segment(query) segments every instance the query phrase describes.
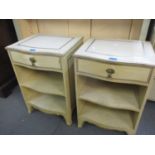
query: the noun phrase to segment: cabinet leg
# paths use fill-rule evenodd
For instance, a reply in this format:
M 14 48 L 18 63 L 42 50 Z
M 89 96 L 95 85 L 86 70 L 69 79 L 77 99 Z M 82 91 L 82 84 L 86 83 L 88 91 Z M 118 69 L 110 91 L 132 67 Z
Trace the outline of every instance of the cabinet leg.
M 130 135 L 135 135 L 136 133 L 136 131 L 128 131 L 127 134 Z
M 78 128 L 82 128 L 82 127 L 84 123 L 83 121 L 78 121 Z
M 31 114 L 33 110 L 32 106 L 27 106 L 28 112 L 30 114 Z
M 66 123 L 69 127 L 70 126 L 72 125 L 72 118 L 68 116 L 68 117 L 65 118 L 64 116 Z

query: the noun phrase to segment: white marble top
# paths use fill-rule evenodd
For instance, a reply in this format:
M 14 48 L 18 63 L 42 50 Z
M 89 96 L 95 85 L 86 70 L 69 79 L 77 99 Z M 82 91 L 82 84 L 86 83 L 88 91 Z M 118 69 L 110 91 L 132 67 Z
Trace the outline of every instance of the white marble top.
M 139 64 L 154 66 L 155 66 L 155 56 L 154 51 L 151 44 L 148 42 L 132 40 L 101 40 L 89 39 L 88 41 L 83 44 L 75 54 L 75 56 L 80 57 L 84 57 L 96 59 L 103 60 L 111 62 L 115 62 Z
M 6 49 L 16 50 L 21 51 L 32 53 L 40 53 L 38 52 L 45 53 L 50 53 L 58 55 L 62 55 L 66 53 L 67 52 L 78 43 L 81 41 L 81 37 L 69 37 L 59 36 L 45 35 L 37 34 L 39 35 L 34 35 L 25 39 L 22 40 L 16 43 L 6 47 Z

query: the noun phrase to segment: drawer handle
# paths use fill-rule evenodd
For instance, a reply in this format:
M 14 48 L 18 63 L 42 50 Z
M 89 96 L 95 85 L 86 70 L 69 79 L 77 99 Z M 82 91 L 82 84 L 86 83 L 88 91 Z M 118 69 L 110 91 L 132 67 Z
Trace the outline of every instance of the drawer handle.
M 114 75 L 115 71 L 116 70 L 112 69 L 108 68 L 110 69 L 106 69 L 106 71 L 108 74 L 108 78 L 111 78 L 112 76 L 113 73 Z
M 35 66 L 36 61 L 35 58 L 31 57 L 29 58 L 30 62 L 31 60 L 32 66 Z

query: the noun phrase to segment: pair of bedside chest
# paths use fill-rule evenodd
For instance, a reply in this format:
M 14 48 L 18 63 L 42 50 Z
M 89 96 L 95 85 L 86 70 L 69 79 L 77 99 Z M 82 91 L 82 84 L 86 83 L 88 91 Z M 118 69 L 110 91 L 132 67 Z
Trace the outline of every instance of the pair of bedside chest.
M 86 122 L 92 123 L 100 127 L 127 132 L 129 134 L 135 134 L 145 105 L 152 82 L 152 77 L 155 64 L 155 56 L 150 43 L 138 41 L 118 40 L 100 40 L 90 39 L 82 45 L 82 38 L 40 35 L 36 35 L 25 39 L 7 47 L 8 52 L 19 84 L 27 107 L 30 113 L 34 108 L 46 113 L 60 115 L 65 118 L 67 125 L 72 125 L 72 112 L 76 105 L 77 109 L 78 127 L 82 127 L 83 123 Z

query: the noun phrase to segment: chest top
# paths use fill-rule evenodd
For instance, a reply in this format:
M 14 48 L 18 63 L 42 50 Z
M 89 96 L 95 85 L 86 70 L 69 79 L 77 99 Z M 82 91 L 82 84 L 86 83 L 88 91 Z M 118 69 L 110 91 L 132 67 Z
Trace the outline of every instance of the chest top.
M 18 51 L 21 51 L 29 53 L 34 53 L 32 54 L 39 53 L 45 53 L 59 55 L 63 55 L 65 54 L 73 47 L 78 43 L 81 41 L 81 37 L 72 37 L 56 36 L 44 35 L 38 34 L 40 35 L 35 35 L 22 40 L 16 43 L 6 47 L 6 49 Z
M 110 62 L 121 63 L 139 64 L 151 66 L 155 66 L 155 55 L 152 47 L 150 43 L 148 42 L 132 40 L 101 40 L 89 39 L 75 54 L 76 57 L 83 57 L 88 58 L 101 60 Z

